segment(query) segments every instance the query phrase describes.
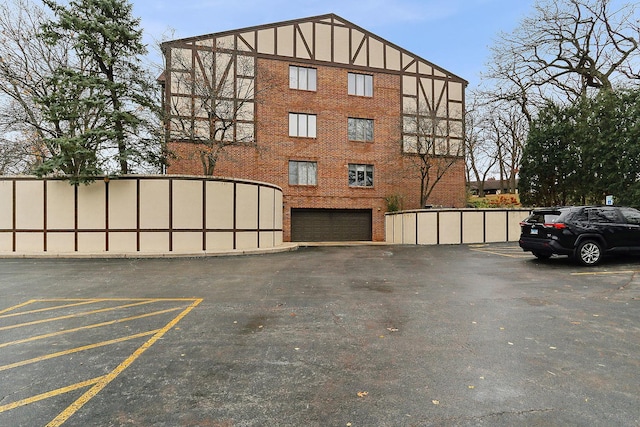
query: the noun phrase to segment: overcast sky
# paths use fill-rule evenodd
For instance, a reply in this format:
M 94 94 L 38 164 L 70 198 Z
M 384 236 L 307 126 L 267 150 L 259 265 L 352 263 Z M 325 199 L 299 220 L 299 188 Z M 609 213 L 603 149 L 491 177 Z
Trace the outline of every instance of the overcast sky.
M 329 13 L 334 13 L 351 22 L 469 81 L 471 89 L 478 83 L 479 75 L 488 60 L 488 49 L 500 31 L 511 31 L 523 17 L 531 12 L 535 0 L 182 0 L 131 0 L 134 6 L 134 16 L 141 18 L 146 40 L 151 45 L 163 39 L 183 38 Z

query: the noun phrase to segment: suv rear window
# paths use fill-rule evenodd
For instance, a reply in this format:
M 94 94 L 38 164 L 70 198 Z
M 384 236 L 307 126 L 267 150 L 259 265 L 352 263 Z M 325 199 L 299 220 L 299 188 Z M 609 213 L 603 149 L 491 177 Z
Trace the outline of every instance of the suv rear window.
M 562 213 L 555 211 L 553 212 L 534 212 L 527 218 L 526 222 L 533 223 L 546 224 L 555 223 Z

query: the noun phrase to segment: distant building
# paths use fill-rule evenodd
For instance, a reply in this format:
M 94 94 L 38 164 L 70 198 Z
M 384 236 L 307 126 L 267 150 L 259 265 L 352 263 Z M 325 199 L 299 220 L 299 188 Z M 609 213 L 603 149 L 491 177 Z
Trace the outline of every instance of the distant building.
M 437 133 L 439 143 L 434 155 L 455 158 L 455 163 L 437 185 L 427 203 L 462 208 L 465 204 L 465 169 L 463 147 L 464 131 L 465 80 L 333 14 L 313 17 L 170 41 L 163 44 L 166 66 L 163 77 L 168 147 L 175 155 L 167 170 L 173 174 L 203 174 L 199 142 L 215 137 L 230 144 L 219 153 L 214 175 L 270 182 L 284 189 L 284 241 L 343 240 L 384 240 L 385 196 L 402 195 L 405 209 L 419 208 L 420 177 L 415 168 L 416 124 L 434 117 L 444 124 L 444 130 Z
M 483 182 L 483 190 L 485 195 L 495 195 L 504 194 L 509 192 L 509 183 L 505 180 L 501 181 L 497 179 L 490 179 Z M 469 187 L 470 193 L 474 195 L 479 195 L 479 185 L 478 181 L 469 181 Z M 516 189 L 515 193 L 517 194 L 518 179 L 516 179 Z

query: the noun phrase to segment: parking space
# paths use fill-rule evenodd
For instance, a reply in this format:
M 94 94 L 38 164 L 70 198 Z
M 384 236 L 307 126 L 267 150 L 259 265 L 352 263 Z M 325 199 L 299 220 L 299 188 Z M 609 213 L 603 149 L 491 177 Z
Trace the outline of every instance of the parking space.
M 640 425 L 640 369 L 640 261 L 636 258 L 607 260 L 595 268 L 583 268 L 560 256 L 543 262 L 518 250 L 517 243 L 436 247 L 396 246 L 310 247 L 287 253 L 220 258 L 73 260 L 0 260 L 0 426 L 321 426 Z
M 568 257 L 555 255 L 549 260 L 537 261 L 535 257 L 529 252 L 524 252 L 517 243 L 487 243 L 485 244 L 471 244 L 466 246 L 472 251 L 495 256 L 528 260 L 537 262 L 551 266 L 556 265 L 565 265 L 570 268 L 574 268 L 576 270 L 567 274 L 578 276 L 596 276 L 622 274 L 620 275 L 640 273 L 640 257 L 624 257 L 620 259 L 611 258 L 607 259 L 599 266 L 586 268 L 579 265 Z
M 49 426 L 61 425 L 122 372 L 201 301 L 196 299 L 73 299 L 57 298 L 53 299 L 33 299 L 0 310 L 0 370 L 3 374 L 0 381 L 3 392 L 3 402 L 0 407 L 0 425 L 30 425 L 28 419 L 46 420 L 50 418 Z

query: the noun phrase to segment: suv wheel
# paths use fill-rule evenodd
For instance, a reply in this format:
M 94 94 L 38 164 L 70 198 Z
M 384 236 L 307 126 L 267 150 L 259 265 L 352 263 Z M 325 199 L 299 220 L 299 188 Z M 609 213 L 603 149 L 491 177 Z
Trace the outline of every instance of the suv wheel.
M 593 240 L 586 240 L 581 242 L 577 248 L 576 257 L 580 263 L 586 266 L 591 266 L 595 265 L 599 263 L 602 257 L 602 249 L 601 245 L 597 242 Z

